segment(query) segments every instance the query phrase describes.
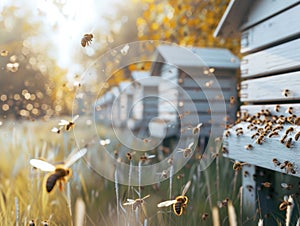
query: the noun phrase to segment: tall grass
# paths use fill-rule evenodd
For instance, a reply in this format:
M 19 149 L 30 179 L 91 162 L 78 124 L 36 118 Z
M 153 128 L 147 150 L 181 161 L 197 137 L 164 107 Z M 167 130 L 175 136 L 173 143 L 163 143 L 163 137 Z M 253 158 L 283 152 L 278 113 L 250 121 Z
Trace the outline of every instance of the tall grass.
M 181 171 L 173 175 L 172 164 L 170 172 L 173 176 L 157 185 L 132 187 L 118 184 L 118 170 L 113 168 L 115 182 L 108 181 L 90 169 L 83 161 L 79 161 L 72 166 L 73 176 L 60 192 L 57 186 L 49 195 L 45 189 L 45 173 L 32 168 L 28 163 L 31 158 L 43 157 L 50 162 L 62 161 L 75 146 L 72 132 L 66 135 L 50 133 L 51 127 L 57 122 L 26 122 L 8 122 L 0 127 L 0 225 L 27 225 L 30 220 L 34 220 L 38 226 L 45 219 L 52 225 L 81 225 L 170 225 L 174 226 L 178 225 L 232 225 L 237 224 L 258 225 L 258 217 L 253 222 L 244 218 L 241 206 L 242 190 L 237 188 L 241 188 L 241 172 L 233 172 L 231 161 L 219 155 L 206 171 L 200 171 L 200 161 L 192 158 Z M 187 206 L 181 216 L 176 216 L 171 208 L 157 208 L 157 203 L 170 199 L 174 199 L 182 193 L 182 188 L 189 179 L 193 182 L 186 195 L 190 198 Z M 129 206 L 122 206 L 127 198 L 134 199 L 143 197 L 148 194 L 152 195 L 143 203 L 142 208 L 133 209 Z M 292 214 L 296 216 L 296 220 L 289 215 L 288 224 L 295 224 L 299 216 L 297 209 L 298 201 L 294 198 L 295 205 Z M 284 213 L 271 215 L 279 223 L 284 224 L 286 219 Z M 230 207 L 224 206 L 218 206 L 218 202 L 229 198 Z M 110 133 L 107 128 L 102 128 L 98 131 L 105 133 Z M 120 144 L 116 144 L 112 149 L 118 148 Z M 128 180 L 132 179 L 129 171 Z M 277 204 L 281 203 L 278 198 Z

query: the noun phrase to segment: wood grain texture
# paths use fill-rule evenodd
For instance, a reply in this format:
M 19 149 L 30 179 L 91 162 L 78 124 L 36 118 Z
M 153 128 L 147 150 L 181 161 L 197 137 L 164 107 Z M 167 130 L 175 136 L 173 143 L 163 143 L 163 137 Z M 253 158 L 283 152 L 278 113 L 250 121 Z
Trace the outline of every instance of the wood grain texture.
M 224 136 L 224 140 L 223 145 L 228 150 L 228 154 L 223 154 L 227 157 L 244 162 L 283 173 L 286 173 L 285 169 L 282 169 L 274 164 L 272 160 L 275 158 L 279 160 L 282 164 L 285 161 L 289 161 L 294 164 L 296 172 L 295 176 L 300 177 L 300 140 L 295 141 L 294 137 L 296 133 L 300 131 L 300 126 L 293 125 L 295 131 L 288 135 L 287 139 L 291 137 L 293 139 L 291 148 L 287 148 L 285 145 L 280 142 L 281 137 L 283 136 L 286 130 L 291 125 L 284 125 L 284 129 L 281 131 L 279 131 L 279 136 L 271 137 L 272 138 L 265 137 L 265 141 L 260 145 L 256 143 L 254 139 L 251 139 L 251 137 L 256 131 L 250 131 L 247 127 L 249 123 L 242 122 L 230 129 L 230 136 Z M 237 136 L 235 130 L 239 127 L 243 128 L 244 135 Z M 245 147 L 250 144 L 254 147 L 250 150 L 247 150 Z
M 241 101 L 246 102 L 255 102 L 278 101 L 300 100 L 300 72 L 291 72 L 293 73 L 288 73 L 280 75 L 273 76 L 248 80 L 241 82 L 241 91 L 240 93 L 241 97 Z M 289 90 L 289 94 L 286 96 L 283 95 L 284 90 Z
M 300 36 L 300 28 L 299 24 L 300 16 L 300 5 L 296 5 L 296 6 L 277 15 L 246 30 L 242 33 L 241 46 L 241 53 L 245 53 L 257 50 L 271 46 L 275 43 L 281 42 L 286 39 L 296 36 Z
M 300 69 L 300 39 L 297 39 L 271 48 L 270 48 L 251 54 L 247 55 L 242 59 L 241 64 L 241 77 L 246 79 L 255 76 L 260 76 L 272 74 L 282 72 L 287 72 L 290 70 Z
M 254 25 L 270 17 L 275 15 L 280 12 L 285 10 L 290 7 L 300 2 L 299 0 L 291 0 L 287 1 L 275 0 L 262 0 L 264 1 L 259 0 L 254 0 L 256 1 L 253 1 L 248 10 L 248 12 L 245 17 L 244 22 L 240 28 L 242 30 Z M 241 16 L 245 16 L 243 15 L 241 14 Z

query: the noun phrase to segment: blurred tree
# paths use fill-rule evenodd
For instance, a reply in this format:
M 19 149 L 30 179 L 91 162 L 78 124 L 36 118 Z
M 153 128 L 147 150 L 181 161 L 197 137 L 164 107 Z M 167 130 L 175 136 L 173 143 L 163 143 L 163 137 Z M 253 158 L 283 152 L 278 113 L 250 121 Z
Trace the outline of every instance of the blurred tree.
M 155 40 L 162 40 L 178 44 L 184 46 L 207 47 L 216 47 L 229 48 L 234 54 L 239 54 L 239 40 L 235 39 L 230 39 L 226 40 L 218 38 L 214 38 L 213 34 L 230 0 L 178 0 L 170 1 L 166 0 L 162 1 L 154 0 L 142 0 L 144 12 L 142 16 L 137 18 L 136 23 L 138 31 L 138 36 L 140 40 L 146 40 L 150 39 Z
M 62 78 L 66 72 L 59 68 L 56 64 L 55 59 L 50 58 L 48 54 L 51 45 L 50 41 L 42 31 L 42 25 L 43 21 L 39 19 L 44 15 L 38 15 L 41 17 L 36 17 L 31 10 L 18 6 L 9 6 L 2 10 L 0 18 L 0 26 L 1 30 L 0 37 L 0 50 L 1 54 L 0 59 L 0 114 L 4 117 L 13 116 L 17 118 L 21 117 L 30 118 L 38 118 L 42 116 L 46 118 L 59 114 L 69 112 L 70 108 L 66 103 L 61 90 L 63 82 Z

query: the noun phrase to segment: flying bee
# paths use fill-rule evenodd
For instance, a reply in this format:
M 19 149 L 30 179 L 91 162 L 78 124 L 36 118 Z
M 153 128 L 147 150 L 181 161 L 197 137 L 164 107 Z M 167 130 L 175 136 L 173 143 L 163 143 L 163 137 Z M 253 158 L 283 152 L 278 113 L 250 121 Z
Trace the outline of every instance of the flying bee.
M 229 199 L 230 198 L 225 198 L 224 200 L 220 201 L 217 202 L 217 206 L 220 208 L 225 207 L 227 207 Z
M 286 207 L 293 205 L 293 203 L 288 201 L 286 198 L 285 200 L 281 202 L 279 206 L 279 210 L 283 211 L 284 210 L 288 208 Z
M 275 158 L 273 158 L 272 161 L 273 162 L 275 166 L 280 166 L 282 164 Z
M 72 174 L 72 172 L 70 168 L 74 163 L 86 154 L 87 150 L 88 149 L 84 148 L 74 153 L 73 151 L 69 156 L 65 162 L 65 163 L 61 164 L 53 165 L 45 161 L 38 159 L 32 159 L 30 160 L 30 164 L 34 167 L 39 169 L 43 171 L 50 172 L 46 178 L 46 189 L 49 194 L 53 189 L 57 182 L 58 184 L 59 182 L 59 187 L 61 191 L 63 186 L 62 182 L 67 182 L 67 180 Z
M 141 156 L 140 159 L 140 161 L 145 162 L 150 160 L 151 159 L 155 158 L 157 156 L 155 155 L 148 155 L 146 152 L 146 154 Z
M 275 111 L 278 112 L 279 112 L 280 108 L 280 105 L 278 103 L 274 108 Z
M 45 220 L 41 222 L 43 226 L 48 226 L 49 224 L 47 220 Z
M 85 47 L 86 45 L 90 45 L 93 37 L 93 34 L 84 34 L 83 38 L 81 39 L 81 43 L 82 47 Z
M 204 220 L 205 222 L 205 219 L 206 221 L 209 215 L 208 213 L 203 213 L 201 217 L 203 221 Z
M 233 165 L 233 170 L 237 171 L 241 170 L 243 166 L 247 164 L 248 163 L 243 162 L 245 163 L 238 162 L 240 161 L 235 161 Z
M 33 219 L 29 221 L 28 226 L 35 226 L 35 221 Z
M 285 145 L 287 148 L 291 148 L 292 144 L 292 138 L 291 137 L 286 141 Z
M 136 200 L 131 199 L 127 199 L 127 203 L 126 201 L 123 205 L 131 205 L 133 210 L 135 210 L 143 205 L 145 199 L 151 196 L 149 195 L 144 196 L 146 197 L 135 199 Z
M 294 137 L 297 142 L 300 136 L 300 131 L 298 131 L 295 136 L 296 137 Z
M 269 182 L 264 182 L 260 184 L 262 185 L 266 188 L 270 188 L 271 187 L 271 183 Z
M 193 129 L 192 131 L 194 135 L 196 135 L 200 133 L 200 127 L 204 124 L 200 123 L 194 128 Z
M 254 147 L 250 144 L 249 144 L 245 146 L 245 149 L 248 150 L 252 150 L 253 148 Z
M 75 126 L 75 122 L 79 117 L 79 115 L 75 115 L 72 119 L 71 121 L 65 120 L 62 119 L 59 123 L 58 125 L 64 127 L 66 131 L 68 131 L 73 127 Z
M 193 144 L 194 146 L 194 142 L 193 142 L 191 143 L 190 143 L 188 147 L 183 149 L 179 148 L 178 147 L 178 152 L 183 152 L 184 159 L 185 158 L 186 158 L 191 154 L 193 150 L 192 149 Z
M 54 127 L 52 128 L 51 131 L 52 132 L 60 134 L 62 129 L 63 129 L 63 126 L 58 127 L 60 128 Z
M 128 160 L 132 160 L 132 156 L 137 152 L 131 152 L 133 153 L 128 152 L 127 151 L 126 156 Z
M 293 186 L 292 184 L 282 183 L 281 182 L 281 186 L 283 189 L 290 190 L 294 187 Z
M 188 197 L 186 196 L 185 195 L 191 184 L 191 181 L 188 181 L 183 190 L 181 195 L 177 196 L 174 200 L 170 200 L 164 201 L 158 204 L 157 207 L 167 207 L 171 205 L 173 205 L 173 212 L 178 216 L 182 215 L 184 209 L 187 205 L 188 201 Z
M 286 97 L 288 97 L 290 94 L 291 93 L 289 89 L 285 89 L 282 91 L 282 95 Z
M 111 140 L 109 139 L 100 139 L 99 143 L 100 143 L 101 146 L 105 146 L 111 143 Z

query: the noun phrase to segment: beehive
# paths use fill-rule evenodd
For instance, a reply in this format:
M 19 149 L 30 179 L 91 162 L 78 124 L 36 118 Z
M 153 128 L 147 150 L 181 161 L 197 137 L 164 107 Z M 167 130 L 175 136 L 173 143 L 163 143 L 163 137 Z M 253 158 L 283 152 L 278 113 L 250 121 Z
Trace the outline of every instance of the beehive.
M 240 99 L 242 103 L 240 110 L 240 118 L 234 126 L 225 132 L 224 141 L 224 152 L 227 157 L 252 164 L 247 170 L 255 174 L 255 169 L 253 165 L 300 177 L 299 165 L 300 155 L 298 151 L 300 147 L 296 134 L 299 134 L 300 117 L 300 50 L 300 28 L 299 24 L 300 14 L 300 1 L 271 1 L 267 0 L 245 1 L 231 1 L 215 32 L 215 36 L 228 37 L 241 36 L 241 52 L 243 56 L 241 63 L 241 81 Z M 251 192 L 244 188 L 244 195 L 254 215 L 256 198 L 256 182 L 245 178 L 243 182 L 245 188 L 249 183 L 253 188 Z M 281 163 L 276 164 L 275 159 Z
M 236 79 L 239 66 L 239 59 L 226 49 L 216 48 L 186 48 L 175 46 L 162 45 L 157 47 L 157 52 L 155 60 L 152 67 L 151 76 L 159 76 L 161 79 L 158 90 L 159 94 L 158 117 L 156 121 L 151 122 L 149 126 L 153 136 L 159 137 L 164 136 L 168 137 L 175 136 L 189 136 L 188 132 L 182 130 L 192 126 L 196 126 L 196 121 L 202 123 L 201 136 L 205 137 L 209 137 L 211 133 L 213 124 L 217 124 L 215 130 L 223 130 L 226 121 L 235 117 L 236 103 L 234 100 L 236 96 Z M 212 119 L 212 108 L 216 117 L 222 117 L 217 120 Z M 227 118 L 225 113 L 227 110 Z

